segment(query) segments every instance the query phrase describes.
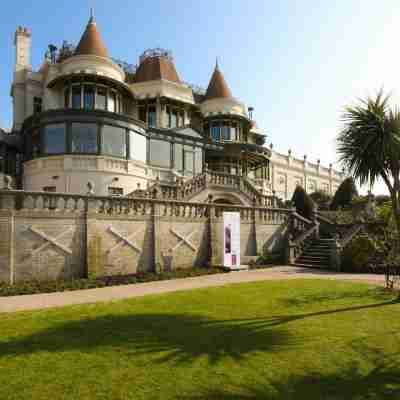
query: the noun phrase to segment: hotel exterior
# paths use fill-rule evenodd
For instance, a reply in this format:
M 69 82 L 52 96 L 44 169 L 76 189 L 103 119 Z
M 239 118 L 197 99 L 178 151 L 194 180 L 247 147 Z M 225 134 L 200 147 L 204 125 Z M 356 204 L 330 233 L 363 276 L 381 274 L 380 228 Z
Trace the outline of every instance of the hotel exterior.
M 252 110 L 233 96 L 217 63 L 206 91 L 184 82 L 178 73 L 171 53 L 161 49 L 146 50 L 140 57 L 137 68 L 113 59 L 102 40 L 95 19 L 91 17 L 77 46 L 64 42 L 60 48 L 50 45 L 39 71 L 32 70 L 30 57 L 32 35 L 27 28 L 18 27 L 15 33 L 16 60 L 11 93 L 13 101 L 13 125 L 11 133 L 0 132 L 0 165 L 2 173 L 11 176 L 13 188 L 31 192 L 49 192 L 85 194 L 89 192 L 99 196 L 133 196 L 145 193 L 156 186 L 165 192 L 180 185 L 198 186 L 201 190 L 191 190 L 186 200 L 201 202 L 210 200 L 210 194 L 215 202 L 250 205 L 255 197 L 266 196 L 290 199 L 296 186 L 301 185 L 309 192 L 320 190 L 333 194 L 343 179 L 342 173 L 319 163 L 293 157 L 291 153 L 282 154 L 265 145 L 266 136 L 252 118 Z M 197 185 L 199 179 L 209 174 L 218 189 Z M 240 179 L 240 185 L 232 185 L 232 179 Z

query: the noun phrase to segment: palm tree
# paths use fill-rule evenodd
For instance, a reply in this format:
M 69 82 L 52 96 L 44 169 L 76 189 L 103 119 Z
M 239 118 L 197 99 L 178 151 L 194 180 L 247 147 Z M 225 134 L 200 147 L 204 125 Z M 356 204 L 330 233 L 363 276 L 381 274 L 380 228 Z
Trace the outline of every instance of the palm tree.
M 344 124 L 344 128 L 339 134 L 337 140 L 340 160 L 351 175 L 363 185 L 368 184 L 372 187 L 379 177 L 384 181 L 389 191 L 397 230 L 398 241 L 400 242 L 400 111 L 389 107 L 389 96 L 384 96 L 382 89 L 375 97 L 362 100 L 356 105 L 346 107 L 342 117 Z

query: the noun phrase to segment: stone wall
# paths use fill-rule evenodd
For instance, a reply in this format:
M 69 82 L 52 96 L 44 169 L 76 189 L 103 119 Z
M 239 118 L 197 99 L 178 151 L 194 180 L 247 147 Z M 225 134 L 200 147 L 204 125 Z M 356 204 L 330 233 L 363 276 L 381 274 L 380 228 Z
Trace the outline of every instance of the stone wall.
M 241 255 L 254 256 L 270 251 L 276 251 L 282 248 L 289 210 L 268 208 L 220 205 L 145 198 L 120 198 L 2 190 L 0 194 L 0 281 L 11 283 L 29 280 L 56 280 L 86 277 L 132 274 L 143 271 L 164 271 L 195 266 L 222 265 L 222 224 L 224 211 L 238 211 L 241 215 Z

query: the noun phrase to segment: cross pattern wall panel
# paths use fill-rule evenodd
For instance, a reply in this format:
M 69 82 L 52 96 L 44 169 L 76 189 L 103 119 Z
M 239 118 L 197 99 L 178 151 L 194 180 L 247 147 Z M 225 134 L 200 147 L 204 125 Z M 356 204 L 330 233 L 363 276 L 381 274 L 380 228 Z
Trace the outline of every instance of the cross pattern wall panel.
M 161 239 L 160 248 L 161 246 L 161 256 L 164 270 L 168 270 L 176 268 L 178 266 L 183 267 L 202 266 L 207 258 L 207 254 L 208 242 L 206 226 L 205 222 L 177 222 L 173 223 L 165 221 L 160 223 Z
M 131 274 L 148 270 L 151 266 L 151 242 L 152 244 L 150 224 L 146 221 L 122 221 L 124 220 L 114 221 L 105 220 L 103 221 L 98 221 L 90 227 L 89 240 L 93 240 L 95 237 L 100 238 L 100 256 L 104 262 L 104 269 L 103 273 L 108 276 L 112 275 Z
M 14 244 L 15 248 L 15 275 L 17 281 L 22 281 L 34 279 L 42 280 L 53 280 L 62 279 L 79 278 L 84 276 L 84 247 L 83 225 L 81 220 L 77 219 L 48 219 L 25 218 L 23 219 L 16 219 Z

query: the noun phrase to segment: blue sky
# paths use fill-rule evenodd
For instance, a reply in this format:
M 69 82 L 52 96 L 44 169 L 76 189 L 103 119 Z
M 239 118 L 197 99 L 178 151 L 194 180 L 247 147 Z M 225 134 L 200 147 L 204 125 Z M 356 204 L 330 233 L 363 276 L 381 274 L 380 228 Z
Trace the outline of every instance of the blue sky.
M 337 0 L 333 1 L 289 0 L 231 0 L 107 1 L 78 1 L 58 2 L 46 1 L 5 2 L 2 8 L 0 31 L 0 126 L 9 128 L 12 120 L 11 100 L 9 96 L 14 60 L 13 34 L 18 24 L 32 29 L 32 65 L 38 69 L 48 44 L 53 43 L 59 45 L 64 39 L 77 44 L 88 20 L 90 7 L 94 6 L 96 20 L 110 54 L 134 64 L 145 49 L 159 46 L 173 51 L 180 79 L 206 87 L 218 56 L 220 67 L 235 97 L 255 108 L 254 116 L 260 126 L 268 134 L 267 143 L 273 142 L 275 149 L 283 153 L 291 149 L 294 155 L 300 157 L 307 153 L 309 161 L 315 162 L 319 157 L 324 165 L 337 161 L 334 139 L 340 127 L 340 114 L 343 106 L 369 94 L 373 94 L 382 87 L 393 92 L 393 98 L 399 105 L 400 75 L 399 45 L 400 27 L 400 2 L 393 0 Z M 382 193 L 384 187 L 380 184 L 374 191 Z

